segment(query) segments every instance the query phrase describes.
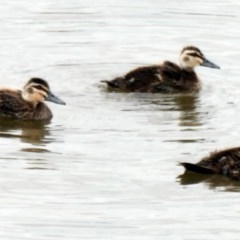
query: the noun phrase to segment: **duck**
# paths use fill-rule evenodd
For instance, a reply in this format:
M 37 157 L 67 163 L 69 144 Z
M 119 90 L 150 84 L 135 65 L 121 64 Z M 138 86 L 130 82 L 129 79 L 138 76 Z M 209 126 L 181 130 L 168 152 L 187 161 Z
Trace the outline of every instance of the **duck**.
M 51 92 L 49 85 L 46 80 L 39 78 L 31 78 L 24 86 L 22 90 L 18 90 L 5 88 L 0 89 L 0 118 L 7 118 L 25 120 L 50 120 L 53 116 L 51 111 L 48 106 L 43 101 L 48 101 L 53 102 L 57 104 L 65 105 L 65 102 L 63 101 Z
M 220 69 L 220 67 L 212 62 L 206 58 L 200 49 L 194 46 L 187 46 L 182 49 L 180 56 L 180 64 L 178 65 L 174 63 L 169 61 L 165 61 L 161 64 L 156 65 L 146 66 L 139 67 L 129 72 L 123 76 L 117 77 L 111 80 L 103 80 L 100 82 L 106 83 L 109 89 L 130 92 L 171 93 L 187 92 L 198 91 L 201 87 L 200 81 L 195 71 L 194 70 L 196 66 L 203 66 L 211 68 Z
M 193 172 L 203 174 L 211 174 L 222 175 L 230 178 L 236 180 L 240 180 L 240 147 L 232 147 L 234 148 L 230 148 L 218 151 L 215 151 L 211 153 L 195 164 L 187 162 L 180 162 L 179 164 L 185 168 L 185 171 Z

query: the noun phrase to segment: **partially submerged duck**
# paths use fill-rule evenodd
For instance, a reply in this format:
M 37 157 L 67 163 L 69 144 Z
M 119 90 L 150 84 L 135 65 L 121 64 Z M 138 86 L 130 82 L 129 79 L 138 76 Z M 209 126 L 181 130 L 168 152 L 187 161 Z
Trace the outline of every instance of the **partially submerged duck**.
M 231 178 L 236 180 L 240 180 L 240 147 L 234 147 L 236 148 L 225 149 L 227 150 L 217 151 L 212 153 L 208 156 L 202 159 L 202 160 L 195 164 L 185 162 L 179 163 L 186 169 L 184 170 L 188 171 L 205 174 L 214 174 L 223 175 Z
M 40 78 L 31 78 L 25 85 L 22 90 L 0 89 L 0 118 L 9 118 L 27 120 L 48 120 L 52 118 L 52 113 L 48 106 L 42 101 L 50 101 L 59 104 L 65 105 L 65 102 L 60 99 L 51 92 L 48 83 L 44 80 Z
M 112 80 L 103 80 L 110 88 L 130 92 L 151 92 L 174 93 L 198 90 L 200 89 L 200 81 L 197 75 L 194 70 L 195 67 L 200 65 L 201 66 L 220 69 L 220 67 L 215 64 L 207 59 L 201 51 L 197 47 L 191 46 L 187 46 L 181 51 L 180 58 L 180 65 L 167 61 L 163 62 L 162 64 L 149 66 L 140 67 L 133 70 L 129 72 L 124 76 L 118 77 Z

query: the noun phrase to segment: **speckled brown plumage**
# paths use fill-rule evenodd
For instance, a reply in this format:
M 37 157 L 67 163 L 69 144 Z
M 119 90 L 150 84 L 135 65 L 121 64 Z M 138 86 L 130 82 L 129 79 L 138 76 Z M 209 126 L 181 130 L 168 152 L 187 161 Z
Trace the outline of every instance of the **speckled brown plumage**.
M 125 75 L 121 77 L 114 78 L 113 80 L 102 80 L 107 84 L 109 88 L 129 92 L 153 92 L 172 93 L 194 91 L 199 90 L 201 85 L 197 75 L 194 71 L 194 67 L 200 65 L 209 67 L 214 68 L 220 68 L 205 58 L 202 52 L 197 48 L 193 46 L 189 46 L 184 48 L 181 52 L 180 61 L 180 66 L 174 63 L 167 61 L 163 62 L 162 64 L 149 66 L 139 67 L 129 72 Z
M 183 167 L 184 166 L 187 171 L 189 171 L 206 174 L 217 174 L 227 176 L 233 179 L 240 180 L 240 147 L 235 147 L 237 148 L 232 148 L 220 151 L 217 151 L 212 153 L 208 156 L 202 159 L 202 160 L 195 164 L 190 163 L 186 162 L 180 163 Z
M 52 114 L 48 106 L 42 101 L 50 101 L 59 104 L 65 105 L 65 103 L 51 92 L 48 84 L 45 80 L 38 78 L 31 78 L 25 85 L 22 90 L 0 89 L 0 118 L 9 118 L 25 120 L 49 120 L 52 118 Z
M 0 90 L 0 117 L 7 118 L 14 118 L 26 120 L 41 120 L 50 119 L 52 118 L 52 114 L 50 110 L 47 106 L 47 105 L 41 102 L 40 102 L 35 105 L 33 103 L 25 101 L 22 97 L 21 92 L 20 90 L 16 91 L 6 90 L 2 89 L 4 90 Z

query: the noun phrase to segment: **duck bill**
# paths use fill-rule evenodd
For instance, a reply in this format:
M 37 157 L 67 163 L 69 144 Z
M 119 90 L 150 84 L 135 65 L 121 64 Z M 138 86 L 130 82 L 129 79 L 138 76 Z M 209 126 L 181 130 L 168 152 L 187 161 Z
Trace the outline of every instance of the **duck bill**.
M 53 102 L 57 104 L 65 105 L 66 103 L 52 93 L 50 91 L 46 99 L 44 100 L 48 101 Z
M 212 62 L 205 58 L 204 60 L 203 58 L 203 62 L 199 65 L 207 67 L 212 68 L 220 69 L 220 67 Z

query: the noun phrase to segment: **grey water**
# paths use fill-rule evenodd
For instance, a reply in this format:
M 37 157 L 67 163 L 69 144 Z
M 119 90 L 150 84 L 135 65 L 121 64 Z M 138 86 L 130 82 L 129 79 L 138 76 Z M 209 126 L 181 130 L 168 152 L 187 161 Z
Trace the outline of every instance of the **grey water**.
M 0 86 L 21 88 L 30 77 L 42 77 L 48 81 L 53 92 L 67 102 L 66 106 L 47 103 L 55 115 L 50 124 L 43 124 L 8 121 L 0 121 L 0 238 L 6 240 L 102 239 L 107 240 L 211 239 L 239 239 L 240 184 L 221 177 L 186 174 L 177 163 L 183 161 L 196 162 L 216 149 L 239 146 L 240 94 L 239 80 L 240 72 L 240 5 L 239 1 L 207 0 L 192 1 L 166 0 L 129 1 L 101 0 L 44 0 L 34 1 L 0 0 Z M 174 95 L 123 93 L 109 92 L 99 81 L 103 79 L 110 79 L 125 73 L 135 67 L 160 63 L 165 59 L 178 62 L 180 50 L 187 45 L 194 45 L 200 48 L 210 60 L 221 66 L 221 70 L 209 69 L 201 67 L 196 69 L 202 81 L 202 89 L 198 94 Z

